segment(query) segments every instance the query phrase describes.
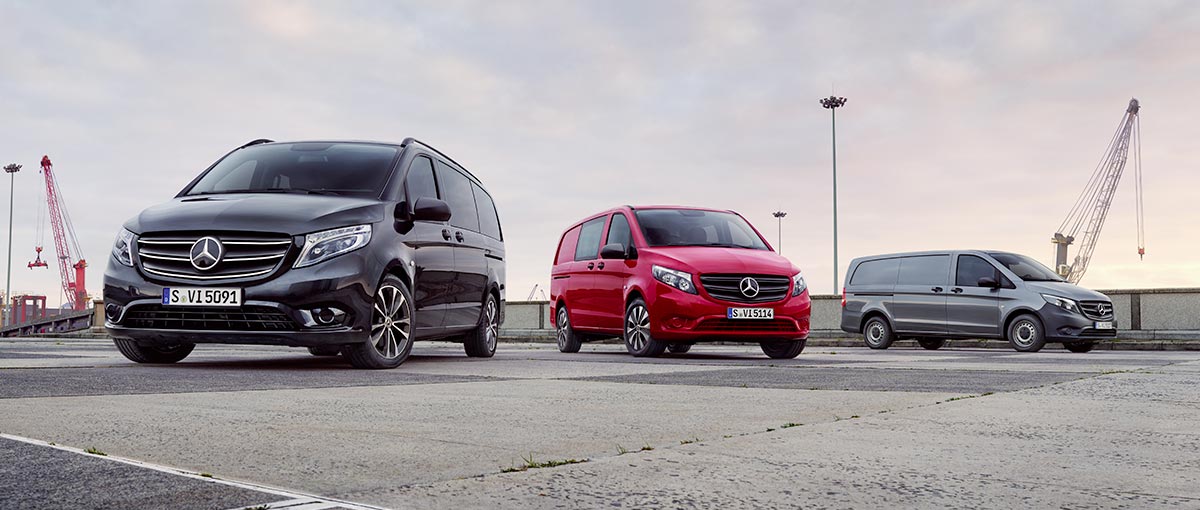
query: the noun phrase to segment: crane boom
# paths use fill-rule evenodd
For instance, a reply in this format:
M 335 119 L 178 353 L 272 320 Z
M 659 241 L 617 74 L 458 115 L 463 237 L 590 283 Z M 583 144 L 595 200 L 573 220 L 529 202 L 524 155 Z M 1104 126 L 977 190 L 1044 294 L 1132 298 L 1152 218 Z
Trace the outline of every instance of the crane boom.
M 1137 190 L 1136 206 L 1138 237 L 1138 254 L 1144 257 L 1145 250 L 1144 241 L 1140 154 L 1140 137 L 1139 102 L 1135 97 L 1130 102 L 1116 131 L 1102 159 L 1068 215 L 1052 238 L 1052 243 L 1056 245 L 1056 271 L 1071 283 L 1078 283 L 1086 272 L 1131 151 L 1134 153 L 1134 167 Z M 1068 265 L 1068 249 L 1078 238 L 1080 242 L 1078 251 L 1073 261 Z
M 82 253 L 72 224 L 53 172 L 53 166 L 48 156 L 44 156 L 41 162 L 42 172 L 45 182 L 46 202 L 48 207 L 49 217 L 54 236 L 56 252 L 63 290 L 70 308 L 76 310 L 83 310 L 87 304 L 88 294 L 85 287 L 87 262 L 82 257 Z

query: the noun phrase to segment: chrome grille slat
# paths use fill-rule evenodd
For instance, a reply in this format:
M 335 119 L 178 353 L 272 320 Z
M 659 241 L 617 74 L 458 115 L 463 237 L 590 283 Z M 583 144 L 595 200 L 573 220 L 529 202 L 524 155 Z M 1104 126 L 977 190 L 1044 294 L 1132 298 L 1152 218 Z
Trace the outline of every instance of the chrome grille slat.
M 1111 302 L 1103 301 L 1079 301 L 1080 309 L 1085 317 L 1093 320 L 1108 321 L 1114 319 L 1113 306 Z
M 293 244 L 292 237 L 284 234 L 266 234 L 227 232 L 187 232 L 189 233 L 147 234 L 137 240 L 138 257 L 137 264 L 147 274 L 166 278 L 201 281 L 230 280 L 263 277 L 280 270 Z M 214 237 L 220 241 L 224 249 L 221 259 L 213 269 L 201 270 L 192 265 L 190 251 L 195 242 L 204 237 Z
M 791 278 L 786 276 L 749 274 L 708 274 L 700 276 L 700 281 L 705 290 L 714 298 L 735 303 L 755 304 L 779 301 L 786 297 L 791 285 Z M 753 298 L 748 298 L 740 291 L 740 283 L 742 279 L 748 277 L 754 278 L 759 284 L 759 293 Z

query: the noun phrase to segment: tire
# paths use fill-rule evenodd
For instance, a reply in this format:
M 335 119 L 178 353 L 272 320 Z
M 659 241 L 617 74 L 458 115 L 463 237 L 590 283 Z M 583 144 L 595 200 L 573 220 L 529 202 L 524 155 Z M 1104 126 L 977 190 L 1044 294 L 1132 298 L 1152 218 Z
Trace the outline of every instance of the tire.
M 806 339 L 787 342 L 761 342 L 760 346 L 765 355 L 773 359 L 791 359 L 796 357 L 802 352 L 806 345 Z
M 670 343 L 667 347 L 667 351 L 674 354 L 683 354 L 689 352 L 693 344 L 681 343 Z
M 401 280 L 392 275 L 388 275 L 381 282 L 375 296 L 369 331 L 366 338 L 360 343 L 347 345 L 342 349 L 346 357 L 355 368 L 366 369 L 388 369 L 397 367 L 407 359 L 411 352 L 413 340 L 412 336 L 415 308 L 410 292 Z
M 1097 342 L 1089 341 L 1084 341 L 1082 342 L 1077 342 L 1065 343 L 1064 346 L 1068 351 L 1075 353 L 1085 353 L 1091 351 L 1095 346 Z
M 946 339 L 934 338 L 925 338 L 923 339 L 918 339 L 917 341 L 919 345 L 923 348 L 927 350 L 937 350 L 944 346 L 946 342 Z
M 579 334 L 575 333 L 570 323 L 568 310 L 565 305 L 559 305 L 556 317 L 556 337 L 559 350 L 563 353 L 576 353 L 580 351 L 583 340 Z
M 327 357 L 334 356 L 338 356 L 341 351 L 341 347 L 309 347 L 307 348 L 311 355 L 318 356 Z
M 895 339 L 895 336 L 889 322 L 882 316 L 874 316 L 865 323 L 863 329 L 864 340 L 867 346 L 872 349 L 888 349 Z
M 140 345 L 131 339 L 114 339 L 114 343 L 120 352 L 128 359 L 137 363 L 160 364 L 166 364 L 175 363 L 184 359 L 191 353 L 196 345 L 191 343 L 182 343 L 171 346 L 156 346 Z
M 624 317 L 625 324 L 623 338 L 628 351 L 632 355 L 636 357 L 655 357 L 661 355 L 667 347 L 667 343 L 653 339 L 651 333 L 650 316 L 648 308 L 642 298 L 635 298 L 627 307 Z
M 1042 349 L 1046 343 L 1043 325 L 1037 317 L 1031 314 L 1023 314 L 1013 319 L 1007 330 L 1007 338 L 1011 346 L 1018 352 L 1036 352 Z
M 498 303 L 494 295 L 489 293 L 484 301 L 478 324 L 475 330 L 467 335 L 464 342 L 465 353 L 470 357 L 476 357 L 489 358 L 493 356 L 497 346 L 499 335 L 500 317 Z

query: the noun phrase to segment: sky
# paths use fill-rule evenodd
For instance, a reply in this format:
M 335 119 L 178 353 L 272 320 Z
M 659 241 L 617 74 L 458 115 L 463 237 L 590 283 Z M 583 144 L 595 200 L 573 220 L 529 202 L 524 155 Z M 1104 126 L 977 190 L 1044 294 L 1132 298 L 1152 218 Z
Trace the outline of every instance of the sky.
M 1132 96 L 1141 100 L 1146 256 L 1138 258 L 1132 172 L 1124 176 L 1083 285 L 1094 288 L 1200 287 L 1198 176 L 1200 121 L 1200 3 L 1190 1 L 930 2 L 660 1 L 366 2 L 185 1 L 35 2 L 0 0 L 0 19 L 5 20 L 0 53 L 0 162 L 25 165 L 16 177 L 12 290 L 60 298 L 57 268 L 31 270 L 42 182 L 37 170 L 42 154 L 50 155 L 89 269 L 87 289 L 98 295 L 114 236 L 124 222 L 144 208 L 168 200 L 217 157 L 251 139 L 423 139 L 477 174 L 495 198 L 506 237 L 509 299 L 524 299 L 535 285 L 548 286 L 551 260 L 561 231 L 587 215 L 621 204 L 683 204 L 737 210 L 776 244 L 775 210 L 784 210 L 781 252 L 804 271 L 814 294 L 834 293 L 831 116 L 817 101 L 834 93 L 849 100 L 837 113 L 839 278 L 853 257 L 908 250 L 970 248 L 1012 250 L 1053 263 L 1051 237 L 1096 167 Z M 53 262 L 53 237 L 46 233 L 46 250 Z

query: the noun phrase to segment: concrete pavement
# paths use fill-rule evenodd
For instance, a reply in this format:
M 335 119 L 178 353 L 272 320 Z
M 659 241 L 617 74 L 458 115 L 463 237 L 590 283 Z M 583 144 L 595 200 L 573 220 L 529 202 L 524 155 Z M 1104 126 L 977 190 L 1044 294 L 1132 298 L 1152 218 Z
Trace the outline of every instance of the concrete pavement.
M 202 346 L 181 365 L 153 366 L 129 364 L 102 340 L 0 340 L 0 433 L 108 453 L 281 492 L 245 504 L 311 496 L 391 508 L 766 507 L 1129 507 L 1200 507 L 1200 428 L 1200 352 L 1015 353 L 991 350 L 920 350 L 810 349 L 794 360 L 769 360 L 754 346 L 696 346 L 690 354 L 652 359 L 632 359 L 617 345 L 590 345 L 577 355 L 560 354 L 548 346 L 504 344 L 494 360 L 467 359 L 456 344 L 417 344 L 412 359 L 395 371 L 354 371 L 338 358 L 318 358 L 293 348 Z M 137 481 L 162 508 L 234 508 L 246 494 L 224 488 L 210 496 L 161 480 Z M 61 463 L 40 461 L 36 445 L 7 446 L 0 440 L 0 456 L 16 465 L 5 476 L 58 480 Z M 24 490 L 0 501 L 93 506 L 52 485 L 43 492 Z M 84 457 L 90 463 L 71 472 L 104 488 L 107 479 L 133 476 L 107 473 L 104 459 Z M 527 465 L 569 460 L 583 463 L 504 473 Z

